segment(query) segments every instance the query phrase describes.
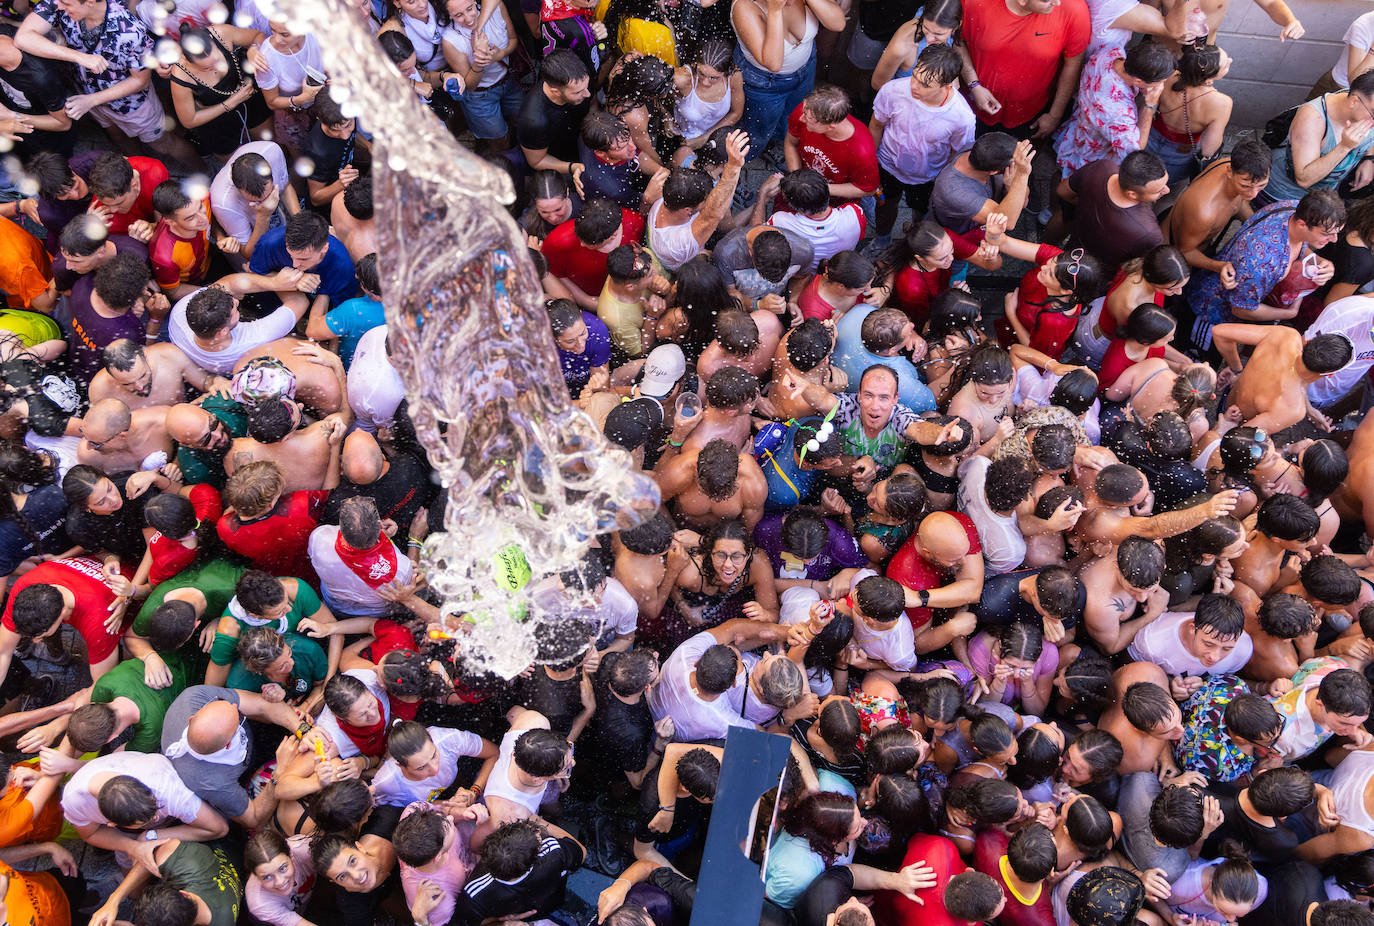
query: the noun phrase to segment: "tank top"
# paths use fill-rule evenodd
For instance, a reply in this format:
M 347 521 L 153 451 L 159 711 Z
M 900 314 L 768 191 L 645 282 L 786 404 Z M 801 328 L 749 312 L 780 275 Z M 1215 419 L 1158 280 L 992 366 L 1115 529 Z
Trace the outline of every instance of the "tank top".
M 805 12 L 805 30 L 800 40 L 794 42 L 789 32 L 785 34 L 783 40 L 783 59 L 780 67 L 775 73 L 781 75 L 792 74 L 808 64 L 814 51 L 814 40 L 819 30 L 819 22 L 809 8 Z M 766 72 L 769 71 L 749 51 L 744 44 L 740 43 L 737 49 L 747 61 L 755 67 Z M 756 5 L 763 9 L 762 5 L 755 0 Z
M 729 113 L 732 101 L 732 91 L 727 77 L 725 84 L 725 93 L 720 101 L 713 103 L 702 100 L 697 93 L 697 75 L 692 71 L 692 87 L 688 94 L 677 102 L 674 113 L 674 122 L 684 138 L 695 138 L 705 134 Z
M 533 815 L 537 815 L 547 787 L 538 793 L 532 793 L 516 788 L 509 780 L 508 771 L 512 763 L 515 743 L 526 731 L 522 729 L 508 731 L 501 742 L 498 757 L 489 776 L 485 792 L 485 797 L 497 796 L 523 807 Z
M 919 55 L 928 46 L 928 41 L 923 34 L 917 44 L 915 54 L 912 59 L 912 65 L 898 68 L 894 73 L 892 80 L 910 77 L 914 70 L 914 64 Z M 950 47 L 954 47 L 954 40 L 952 35 L 945 44 Z
M 690 220 L 683 225 L 656 227 L 656 219 L 664 204 L 664 200 L 660 199 L 650 208 L 647 218 L 648 241 L 655 255 L 663 265 L 674 272 L 703 250 L 693 235 Z
M 1374 835 L 1374 822 L 1366 808 L 1365 792 L 1370 779 L 1374 774 L 1374 753 L 1356 750 L 1351 752 L 1337 767 L 1330 784 L 1335 800 L 1336 808 L 1341 818 L 1342 825 L 1349 826 L 1370 835 Z
M 1358 163 L 1374 144 L 1374 133 L 1370 133 L 1361 144 L 1351 151 L 1324 177 L 1318 180 L 1305 189 L 1299 186 L 1294 177 L 1290 143 L 1286 139 L 1282 146 L 1274 152 L 1270 181 L 1265 191 L 1266 197 L 1275 202 L 1283 200 L 1299 200 L 1309 191 L 1325 189 L 1334 190 L 1340 182 Z M 1303 105 L 1308 107 L 1319 106 L 1325 121 L 1325 128 L 1321 143 L 1319 155 L 1324 156 L 1336 146 L 1342 129 L 1334 124 L 1324 96 Z

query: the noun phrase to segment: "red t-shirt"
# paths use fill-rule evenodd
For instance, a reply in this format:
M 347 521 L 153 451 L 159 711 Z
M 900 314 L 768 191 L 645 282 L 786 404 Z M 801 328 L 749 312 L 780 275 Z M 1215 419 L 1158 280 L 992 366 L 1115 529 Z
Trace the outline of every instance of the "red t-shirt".
M 1054 926 L 1055 922 L 1051 900 L 1051 888 L 1043 883 L 1036 899 L 1029 905 L 1022 903 L 1011 889 L 1002 871 L 1002 860 L 1006 857 L 1010 840 L 1006 834 L 997 829 L 987 829 L 979 833 L 976 840 L 972 860 L 974 869 L 991 877 L 1002 887 L 1006 903 L 996 921 L 1003 926 Z
M 170 538 L 155 532 L 147 545 L 153 557 L 148 580 L 154 586 L 175 576 L 192 564 L 198 552 L 198 547 L 186 547 L 176 538 Z M 191 487 L 188 497 L 199 522 L 218 521 L 222 512 L 222 504 L 219 491 L 210 484 L 198 484 Z
M 1037 277 L 1043 264 L 1063 253 L 1061 249 L 1043 243 L 1036 251 L 1034 268 L 1023 276 L 1018 289 L 1017 318 L 1031 334 L 1030 346 L 1056 360 L 1060 358 L 1074 332 L 1083 309 L 1076 305 L 1070 312 L 1061 312 L 1048 305 L 1049 294 Z
M 918 591 L 940 588 L 951 581 L 951 573 L 925 559 L 916 551 L 915 544 L 917 538 L 914 533 L 890 560 L 886 572 L 887 577 L 895 580 L 905 587 Z M 966 532 L 969 540 L 969 555 L 981 555 L 982 549 L 974 522 L 966 515 L 959 512 L 946 512 L 960 521 Z M 918 630 L 931 622 L 932 608 L 912 607 L 905 611 L 914 628 Z
M 819 173 L 831 184 L 853 184 L 866 193 L 875 192 L 879 185 L 879 168 L 876 149 L 870 130 L 860 121 L 851 115 L 846 118 L 855 131 L 851 137 L 840 142 L 807 130 L 802 120 L 802 103 L 791 112 L 788 121 L 788 133 L 799 140 L 798 148 L 802 165 Z
M 1084 54 L 1091 36 L 1090 13 L 1084 0 L 1065 0 L 1049 13 L 1019 16 L 1011 12 L 1003 0 L 969 0 L 964 6 L 962 33 L 980 82 L 995 96 L 1002 106 L 999 112 L 991 116 L 974 106 L 975 115 L 985 124 L 1018 127 L 1031 121 L 1047 108 L 1054 90 L 1062 60 Z
M 607 276 L 606 264 L 608 254 L 586 247 L 577 237 L 574 229 L 575 219 L 571 219 L 552 229 L 540 249 L 553 275 L 572 282 L 593 298 L 600 294 Z M 622 208 L 622 245 L 641 241 L 645 226 L 645 217 L 636 212 Z
M 899 869 L 924 861 L 934 871 L 935 886 L 914 892 L 924 903 L 918 904 L 897 891 L 885 890 L 877 892 L 873 911 L 876 922 L 889 926 L 973 926 L 966 921 L 955 919 L 945 910 L 943 901 L 945 888 L 952 877 L 965 871 L 967 867 L 952 842 L 943 836 L 919 833 L 911 837 Z
M 1103 393 L 1127 370 L 1139 362 L 1128 357 L 1125 351 L 1126 340 L 1114 337 L 1109 343 L 1098 372 L 1099 393 Z M 1149 349 L 1145 359 L 1164 357 L 1166 350 L 1163 346 Z
M 140 193 L 129 211 L 110 216 L 109 230 L 111 234 L 125 234 L 132 223 L 136 221 L 155 221 L 155 215 L 152 205 L 152 194 L 157 185 L 170 179 L 168 170 L 161 162 L 153 158 L 137 156 L 128 158 L 129 163 L 140 179 Z
M 929 307 L 935 297 L 950 288 L 952 267 L 927 271 L 908 265 L 896 273 L 893 292 L 897 305 L 919 329 L 924 325 L 929 315 Z M 983 233 L 982 228 L 965 235 L 958 235 L 946 229 L 952 241 L 954 261 L 966 260 L 977 252 Z
M 308 556 L 308 537 L 318 524 L 329 491 L 316 491 L 297 491 L 280 499 L 270 514 L 248 522 L 242 521 L 236 513 L 225 514 L 217 523 L 217 533 L 225 546 L 251 560 L 253 565 L 276 576 L 300 577 L 318 589 L 318 578 Z
M 155 280 L 163 290 L 173 290 L 183 283 L 204 283 L 209 270 L 210 256 L 207 232 L 203 231 L 188 239 L 176 235 L 164 220 L 159 220 L 149 245 L 149 258 Z M 209 218 L 209 201 L 205 200 L 204 208 Z
M 89 662 L 95 666 L 116 651 L 123 628 L 111 633 L 104 628 L 110 606 L 117 597 L 105 580 L 101 561 L 88 557 L 74 557 L 46 562 L 31 570 L 12 584 L 0 626 L 17 633 L 13 620 L 14 602 L 19 592 L 32 585 L 53 585 L 70 591 L 75 596 L 75 608 L 66 621 L 80 634 L 87 646 Z

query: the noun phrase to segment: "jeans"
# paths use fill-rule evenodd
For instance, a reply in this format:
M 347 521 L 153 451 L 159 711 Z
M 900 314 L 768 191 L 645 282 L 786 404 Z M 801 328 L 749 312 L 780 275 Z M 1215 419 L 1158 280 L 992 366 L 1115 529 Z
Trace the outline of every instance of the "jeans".
M 507 120 L 512 118 L 519 112 L 523 99 L 519 83 L 508 73 L 502 81 L 488 88 L 469 88 L 459 96 L 458 101 L 470 130 L 476 138 L 486 140 L 500 138 L 508 134 Z
M 781 140 L 786 130 L 788 116 L 813 89 L 816 67 L 816 54 L 814 47 L 806 65 L 789 74 L 776 74 L 758 67 L 748 61 L 738 47 L 735 53 L 735 61 L 743 76 L 746 101 L 741 127 L 748 132 L 750 139 L 750 159 L 758 157 L 772 140 Z

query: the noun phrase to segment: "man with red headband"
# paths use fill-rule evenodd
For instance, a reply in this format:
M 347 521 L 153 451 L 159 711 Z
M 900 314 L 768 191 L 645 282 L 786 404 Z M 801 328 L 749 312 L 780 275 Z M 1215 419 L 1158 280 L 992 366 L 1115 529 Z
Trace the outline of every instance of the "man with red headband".
M 309 542 L 309 556 L 321 582 L 322 596 L 334 613 L 365 618 L 382 617 L 392 604 L 378 592 L 381 587 L 396 582 L 404 586 L 413 578 L 413 564 L 383 530 L 383 523 L 373 501 L 369 497 L 359 496 L 346 500 L 340 509 L 338 526 L 322 525 L 312 531 Z

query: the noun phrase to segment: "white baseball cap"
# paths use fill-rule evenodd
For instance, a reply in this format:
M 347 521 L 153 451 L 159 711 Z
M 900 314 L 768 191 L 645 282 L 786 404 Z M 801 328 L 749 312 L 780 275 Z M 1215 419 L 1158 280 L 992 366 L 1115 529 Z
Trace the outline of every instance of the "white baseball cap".
M 686 372 L 685 358 L 681 349 L 677 344 L 662 344 L 653 349 L 649 354 L 644 365 L 639 389 L 643 395 L 660 399 L 665 398 L 673 389 Z

